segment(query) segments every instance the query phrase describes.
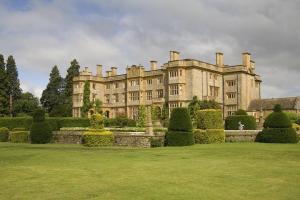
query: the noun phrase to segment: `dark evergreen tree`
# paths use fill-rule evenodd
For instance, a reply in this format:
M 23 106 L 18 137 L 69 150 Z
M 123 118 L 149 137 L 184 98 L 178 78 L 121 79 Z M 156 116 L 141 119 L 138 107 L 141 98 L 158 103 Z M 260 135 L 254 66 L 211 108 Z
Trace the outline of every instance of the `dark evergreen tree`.
M 63 81 L 62 77 L 61 77 L 58 69 L 57 66 L 54 66 L 50 74 L 49 82 L 46 88 L 43 92 L 40 101 L 43 106 L 49 113 L 57 106 L 59 106 L 64 103 L 63 92 Z
M 83 100 L 83 105 L 81 109 L 82 115 L 84 117 L 86 117 L 88 114 L 89 109 L 93 106 L 92 105 L 90 101 L 90 83 L 89 81 L 85 81 L 84 87 Z
M 65 90 L 64 88 L 65 94 L 64 92 L 65 98 L 65 108 L 67 116 L 72 116 L 72 104 L 73 86 L 73 78 L 77 76 L 79 76 L 79 71 L 80 67 L 79 64 L 75 58 L 72 62 L 71 60 L 71 64 L 67 71 L 67 74 L 65 80 Z
M 8 93 L 10 100 L 10 110 L 11 116 L 14 112 L 13 105 L 14 105 L 14 101 L 15 101 L 20 98 L 22 91 L 20 87 L 20 83 L 18 77 L 18 73 L 15 61 L 12 55 L 10 55 L 7 60 L 6 66 L 6 70 L 8 83 Z
M 4 59 L 3 55 L 0 54 L 0 116 L 3 116 L 9 114 L 9 101 L 8 88 L 8 84 L 7 73 L 6 72 Z
M 39 102 L 38 98 L 34 96 L 34 95 L 29 92 L 25 92 L 27 93 L 22 93 L 21 98 L 16 101 L 15 102 L 14 108 L 16 113 L 19 114 L 32 115 L 35 110 L 39 107 Z

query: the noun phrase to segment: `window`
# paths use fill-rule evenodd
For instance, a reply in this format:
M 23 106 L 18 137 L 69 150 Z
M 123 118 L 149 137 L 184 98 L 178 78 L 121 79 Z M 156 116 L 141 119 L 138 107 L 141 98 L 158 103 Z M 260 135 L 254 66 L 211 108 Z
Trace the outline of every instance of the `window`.
M 180 70 L 180 76 L 182 76 L 182 70 Z
M 94 103 L 96 100 L 96 94 L 92 94 L 92 99 Z
M 161 77 L 159 78 L 158 79 L 158 84 L 162 84 L 163 82 L 163 78 Z
M 227 98 L 230 99 L 235 99 L 236 97 L 236 93 L 234 92 L 231 92 L 227 93 Z
M 134 101 L 139 100 L 139 92 L 130 92 L 129 95 L 131 101 Z
M 147 79 L 147 85 L 152 85 L 152 79 Z
M 119 95 L 118 94 L 114 94 L 114 99 L 116 103 L 119 102 Z
M 146 95 L 147 100 L 152 100 L 152 91 L 148 91 L 147 90 Z
M 110 84 L 108 84 L 110 83 L 106 84 L 106 89 L 110 89 Z
M 235 111 L 237 110 L 237 106 L 235 105 L 231 105 L 227 106 L 227 112 L 228 116 L 233 115 L 234 115 Z
M 96 88 L 96 84 L 94 83 L 93 82 L 92 86 L 95 91 Z
M 231 87 L 236 85 L 236 80 L 228 80 L 227 82 L 226 80 L 227 86 Z
M 157 90 L 157 97 L 159 98 L 163 98 L 164 94 L 163 96 L 163 89 L 159 89 L 161 90 Z
M 170 85 L 170 95 L 178 95 L 179 93 L 178 85 Z
M 139 80 L 131 80 L 130 82 L 130 86 L 134 86 L 139 85 Z
M 214 74 L 214 80 L 217 80 L 218 79 L 218 75 L 216 74 Z
M 217 97 L 219 96 L 219 87 L 211 86 L 210 87 L 210 96 Z
M 173 70 L 169 72 L 169 76 L 170 78 L 177 77 L 178 77 L 178 70 Z
M 105 95 L 105 99 L 106 103 L 110 103 L 110 96 L 109 95 Z
M 119 87 L 119 83 L 117 81 L 115 84 L 115 88 L 118 88 Z

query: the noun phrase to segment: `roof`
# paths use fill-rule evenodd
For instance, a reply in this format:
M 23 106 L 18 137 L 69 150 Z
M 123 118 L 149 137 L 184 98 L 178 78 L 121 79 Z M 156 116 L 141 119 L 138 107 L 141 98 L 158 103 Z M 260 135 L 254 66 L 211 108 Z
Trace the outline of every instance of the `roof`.
M 276 104 L 280 104 L 281 105 L 283 110 L 300 110 L 300 97 L 298 96 L 299 97 L 294 97 L 278 98 L 264 99 L 260 99 L 252 100 L 248 108 L 248 111 L 263 110 L 272 110 Z

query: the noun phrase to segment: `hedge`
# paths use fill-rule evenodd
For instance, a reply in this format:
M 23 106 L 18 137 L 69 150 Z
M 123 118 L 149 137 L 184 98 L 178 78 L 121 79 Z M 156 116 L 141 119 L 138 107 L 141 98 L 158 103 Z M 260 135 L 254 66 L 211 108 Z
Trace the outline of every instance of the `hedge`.
M 82 144 L 85 146 L 91 147 L 104 146 L 112 146 L 114 142 L 114 137 L 112 132 L 108 131 L 101 131 L 95 132 L 93 131 L 83 132 Z
M 52 137 L 52 132 L 50 127 L 47 121 L 41 121 L 39 122 L 34 122 L 32 125 L 30 132 L 31 143 L 36 144 L 43 144 L 48 143 L 51 141 Z
M 9 133 L 9 129 L 5 127 L 1 127 L 0 130 L 0 142 L 7 142 L 8 141 Z
M 170 119 L 169 124 L 168 130 L 171 131 L 192 131 L 192 125 L 190 116 L 187 108 L 183 108 L 182 107 L 178 108 L 175 108 L 172 110 Z
M 292 127 L 292 124 L 290 120 L 286 114 L 282 112 L 274 112 L 270 114 L 269 114 L 265 120 L 264 124 L 264 128 L 288 128 Z
M 169 146 L 182 146 L 193 145 L 195 143 L 194 136 L 192 131 L 188 132 L 184 131 L 168 131 L 166 134 L 166 144 Z
M 49 124 L 51 128 L 52 131 L 58 130 L 62 127 L 86 127 L 90 126 L 90 123 L 88 118 L 81 118 L 63 117 L 53 117 L 49 118 L 46 118 L 46 120 Z M 30 130 L 31 126 L 33 122 L 33 118 L 31 117 L 0 117 L 0 127 L 6 127 L 11 130 L 14 128 L 19 128 L 21 127 L 26 129 L 24 130 Z
M 296 132 L 294 128 L 265 128 L 263 131 L 259 132 L 257 136 L 255 141 L 257 142 L 270 143 L 298 143 L 299 139 Z
M 159 138 L 151 138 L 150 140 L 150 144 L 152 148 L 159 147 L 163 147 L 164 146 L 164 142 L 163 139 Z
M 11 133 L 10 131 L 9 138 L 10 142 L 17 143 L 28 143 L 29 141 L 29 131 L 12 131 Z
M 224 129 L 206 129 L 208 130 L 195 129 L 194 132 L 195 143 L 200 144 L 220 143 L 224 143 L 225 141 L 225 134 Z
M 223 129 L 223 121 L 222 114 L 221 110 L 209 109 L 205 109 L 207 110 L 201 110 L 197 111 L 196 118 L 196 127 L 199 129 Z
M 253 116 L 243 115 L 232 115 L 234 116 L 230 116 L 226 117 L 225 122 L 225 129 L 228 130 L 239 130 L 239 122 L 241 122 L 244 126 L 244 130 L 256 130 L 257 126 L 255 118 Z
M 136 122 L 135 120 L 124 117 L 118 117 L 114 118 L 105 118 L 103 121 L 105 127 L 136 127 Z

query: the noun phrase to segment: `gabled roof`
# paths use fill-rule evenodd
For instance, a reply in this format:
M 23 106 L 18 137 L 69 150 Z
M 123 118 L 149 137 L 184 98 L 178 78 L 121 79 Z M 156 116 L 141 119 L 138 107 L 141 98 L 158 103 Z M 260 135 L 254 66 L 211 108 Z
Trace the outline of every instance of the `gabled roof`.
M 272 110 L 276 104 L 280 104 L 281 105 L 283 110 L 300 110 L 300 97 L 298 96 L 299 97 L 294 97 L 278 98 L 264 99 L 260 99 L 252 100 L 248 108 L 248 111 L 252 111 L 267 110 Z

